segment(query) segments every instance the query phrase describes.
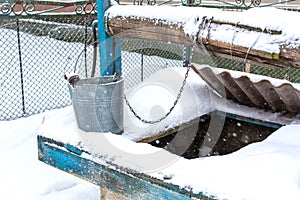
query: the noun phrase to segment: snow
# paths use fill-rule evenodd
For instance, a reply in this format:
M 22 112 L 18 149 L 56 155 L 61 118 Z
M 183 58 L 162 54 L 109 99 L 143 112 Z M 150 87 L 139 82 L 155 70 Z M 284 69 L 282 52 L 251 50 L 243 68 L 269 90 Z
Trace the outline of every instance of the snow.
M 92 200 L 99 199 L 99 192 L 97 187 L 87 182 L 63 172 L 49 166 L 37 160 L 37 131 L 41 126 L 45 113 L 12 121 L 0 121 L 0 157 L 1 161 L 0 172 L 0 184 L 1 190 L 0 195 L 0 199 L 11 200 L 60 200 L 70 200 L 83 199 Z M 60 111 L 56 111 L 57 115 Z
M 125 131 L 124 135 L 134 141 L 138 141 L 142 138 L 150 137 L 166 130 L 180 125 L 215 110 L 227 112 L 247 117 L 264 120 L 271 122 L 282 124 L 286 124 L 291 123 L 291 119 L 281 116 L 280 113 L 271 113 L 234 103 L 230 101 L 220 98 L 207 88 L 206 84 L 192 69 L 188 76 L 187 81 L 182 94 L 175 108 L 167 118 L 161 122 L 156 124 L 146 124 L 138 120 L 125 104 L 124 106 L 126 109 L 124 115 L 124 126 Z M 142 118 L 148 120 L 156 120 L 162 118 L 171 108 L 178 94 L 186 72 L 186 68 L 176 68 L 174 67 L 161 70 L 151 76 L 143 82 L 125 92 L 132 107 L 135 108 L 135 112 Z M 287 81 L 246 73 L 227 70 L 236 77 L 244 75 L 249 76 L 251 80 L 257 81 L 265 79 L 269 80 L 275 86 L 279 86 L 287 82 L 299 90 L 299 84 L 294 84 Z M 225 69 L 213 68 L 221 73 Z M 206 65 L 197 65 L 198 68 L 207 67 Z M 300 120 L 292 119 L 292 121 L 300 122 Z
M 164 180 L 185 187 L 191 187 L 196 191 L 201 191 L 216 196 L 221 199 L 287 199 L 300 199 L 300 159 L 298 153 L 300 149 L 300 124 L 283 126 L 262 142 L 252 144 L 234 153 L 224 156 L 215 156 L 190 160 L 177 157 L 169 153 L 146 144 L 137 144 L 121 136 L 110 134 L 99 134 L 121 149 L 117 153 L 113 148 L 109 155 L 116 157 L 111 161 L 117 160 L 119 165 L 128 165 L 133 168 L 137 168 L 145 164 L 157 163 L 162 162 L 161 157 L 155 157 L 156 163 L 144 156 L 155 152 L 164 153 L 167 158 L 172 158 L 174 162 L 164 165 L 162 169 L 149 173 L 149 175 L 162 179 L 167 177 L 171 180 Z M 60 123 L 59 127 L 74 128 L 71 106 L 63 109 L 50 111 L 31 117 L 0 123 L 1 138 L 0 157 L 3 162 L 0 173 L 0 184 L 1 188 L 0 199 L 99 199 L 99 192 L 95 186 L 37 161 L 36 133 L 42 123 Z M 47 126 L 48 133 L 54 134 L 54 126 Z M 130 157 L 118 157 L 119 152 Z M 60 131 L 55 137 L 62 137 Z M 67 132 L 72 136 L 77 135 Z M 56 116 L 58 119 L 50 118 Z M 69 118 L 62 121 L 63 118 Z
M 136 141 L 156 135 L 161 132 L 179 126 L 205 114 L 209 113 L 215 110 L 226 112 L 243 116 L 267 121 L 282 124 L 298 123 L 300 120 L 289 118 L 282 116 L 278 113 L 265 112 L 255 108 L 244 106 L 219 97 L 209 90 L 205 82 L 192 70 L 190 70 L 188 76 L 184 89 L 174 109 L 168 117 L 161 122 L 153 124 L 146 124 L 138 120 L 130 110 L 128 106 L 124 105 L 124 131 L 123 136 L 131 140 Z M 166 115 L 174 104 L 185 76 L 187 68 L 180 68 L 175 67 L 163 69 L 155 73 L 143 82 L 127 90 L 125 93 L 130 104 L 141 118 L 148 120 L 158 120 Z M 64 134 L 68 132 L 68 128 L 64 127 L 64 124 L 69 124 L 72 128 L 76 127 L 76 122 L 72 120 L 74 114 L 70 111 L 66 116 L 63 115 L 59 117 L 49 112 L 45 120 L 49 123 L 44 123 L 40 133 L 42 136 L 46 132 L 46 136 L 70 143 L 76 145 L 80 142 L 80 138 Z M 288 82 L 269 78 L 275 83 L 285 83 Z M 253 73 L 250 77 L 257 77 Z M 231 73 L 239 73 L 232 71 L 228 71 Z M 72 114 L 72 118 L 67 116 Z M 53 131 L 48 131 L 50 129 Z
M 223 72 L 228 72 L 234 78 L 239 78 L 243 76 L 247 76 L 253 83 L 257 83 L 263 80 L 266 80 L 270 82 L 273 86 L 278 87 L 279 87 L 284 84 L 289 84 L 293 87 L 298 90 L 300 90 L 300 84 L 298 83 L 293 83 L 287 80 L 282 79 L 278 79 L 261 75 L 255 74 L 251 74 L 244 72 L 231 70 L 227 69 L 219 68 L 215 68 L 211 67 L 212 71 L 216 74 L 220 74 Z M 196 65 L 198 69 L 200 69 L 206 67 L 208 67 L 204 65 Z
M 296 200 L 300 199 L 300 159 L 299 155 L 300 147 L 300 120 L 287 119 L 274 113 L 270 113 L 219 99 L 213 94 L 208 91 L 204 82 L 200 81 L 196 74 L 190 72 L 186 87 L 178 104 L 170 116 L 163 122 L 153 126 L 143 124 L 135 119 L 129 111 L 125 109 L 125 133 L 121 136 L 108 133 L 104 134 L 84 133 L 77 129 L 76 123 L 72 107 L 48 111 L 44 113 L 11 121 L 0 121 L 0 158 L 2 162 L 0 169 L 0 199 L 10 200 L 17 199 L 33 200 L 82 199 L 92 200 L 100 198 L 98 187 L 47 165 L 37 160 L 37 134 L 42 135 L 77 146 L 81 146 L 80 142 L 85 141 L 83 148 L 101 143 L 101 148 L 95 149 L 99 155 L 103 155 L 107 161 L 143 172 L 160 179 L 169 178 L 165 181 L 187 188 L 193 188 L 193 192 L 204 192 L 222 199 L 276 199 L 285 199 Z M 168 152 L 148 145 L 133 142 L 143 137 L 149 136 L 207 113 L 215 109 L 250 117 L 261 118 L 268 121 L 288 124 L 276 131 L 264 141 L 249 145 L 234 153 L 223 156 L 214 156 L 189 160 L 179 157 Z M 233 16 L 230 12 L 211 9 L 193 8 L 143 7 L 129 6 L 125 9 L 119 6 L 114 6 L 109 9 L 110 17 L 121 13 L 123 17 L 135 15 L 142 18 L 163 18 L 168 23 L 183 26 L 186 33 L 192 35 L 196 33 L 195 29 L 199 23 L 196 18 L 205 16 L 209 19 L 213 16 L 215 20 L 221 19 L 233 23 L 252 25 L 257 27 L 282 31 L 282 34 L 273 36 L 260 34 L 250 37 L 248 33 L 241 31 L 237 32 L 229 26 L 222 26 L 219 31 L 232 31 L 227 37 L 211 31 L 211 37 L 236 44 L 245 43 L 241 38 L 249 38 L 249 45 L 259 49 L 273 53 L 278 53 L 278 42 L 297 47 L 300 40 L 300 27 L 294 25 L 294 19 L 299 19 L 299 14 L 270 8 L 257 8 L 241 13 L 236 12 Z M 165 69 L 152 76 L 144 82 L 127 91 L 126 93 L 132 105 L 143 118 L 154 120 L 163 116 L 167 113 L 175 99 L 184 77 L 185 70 L 181 69 Z M 90 138 L 97 138 L 93 144 L 89 144 Z M 263 45 L 267 42 L 274 42 L 273 46 Z M 253 76 L 252 80 L 260 81 L 259 77 Z M 281 85 L 275 80 L 270 81 L 275 85 Z M 156 95 L 160 98 L 151 98 Z
M 264 141 L 251 144 L 232 154 L 221 156 L 214 156 L 189 160 L 180 157 L 158 148 L 145 144 L 133 142 L 126 130 L 122 136 L 108 133 L 103 134 L 82 132 L 77 128 L 73 110 L 70 106 L 59 110 L 53 110 L 37 115 L 12 121 L 0 122 L 0 130 L 1 134 L 0 143 L 0 158 L 5 164 L 1 165 L 0 178 L 0 186 L 4 190 L 0 194 L 0 199 L 99 199 L 99 191 L 95 186 L 44 164 L 38 161 L 36 141 L 37 132 L 41 135 L 90 150 L 91 146 L 98 156 L 93 158 L 85 153 L 81 156 L 100 162 L 108 162 L 140 171 L 152 176 L 177 185 L 183 188 L 193 188 L 193 192 L 203 192 L 208 195 L 212 195 L 222 199 L 283 199 L 287 198 L 296 200 L 300 198 L 300 158 L 297 154 L 300 150 L 300 122 L 294 121 L 276 131 Z M 183 77 L 186 69 L 178 68 L 162 70 L 155 74 L 137 88 L 142 90 L 130 97 L 130 92 L 135 91 L 135 88 L 126 92 L 131 99 L 140 110 L 144 109 L 137 101 L 142 95 L 148 99 L 156 92 L 160 92 L 162 100 L 161 108 L 165 108 L 171 101 L 162 98 L 174 97 L 169 86 L 173 84 L 175 89 L 181 82 L 180 78 L 173 79 L 165 74 L 171 70 L 175 75 Z M 191 109 L 178 109 L 168 122 L 177 121 L 175 124 L 180 122 L 175 114 L 185 116 L 185 111 L 194 116 L 208 112 L 216 103 L 203 104 L 196 113 L 195 107 Z M 185 96 L 197 89 L 195 79 L 200 89 L 195 93 L 206 95 L 205 85 L 191 72 L 188 84 L 190 88 Z M 256 114 L 258 116 L 257 110 L 241 106 L 240 112 Z M 146 100 L 146 108 L 152 102 Z M 202 103 L 208 101 L 204 97 Z M 272 113 L 273 118 L 279 117 Z M 264 113 L 258 114 L 264 117 Z M 161 76 L 165 77 L 162 82 Z M 181 106 L 186 106 L 183 102 Z M 143 114 L 148 112 L 144 110 Z M 14 192 L 17 188 L 18 192 Z
M 69 93 L 64 75 L 70 76 L 75 75 L 74 70 L 74 66 L 82 77 L 84 69 L 81 54 L 85 44 L 66 42 L 43 36 L 37 36 L 21 32 L 20 35 L 22 39 L 22 54 L 24 57 L 23 64 L 24 72 L 24 87 L 26 107 L 26 113 L 31 114 L 48 109 L 61 107 L 72 104 L 69 98 Z M 5 59 L 0 59 L 0 66 L 5 70 L 0 70 L 0 120 L 14 119 L 18 117 L 22 117 L 23 111 L 22 112 L 21 83 L 19 79 L 20 73 L 18 57 L 17 37 L 11 37 L 11 35 L 16 35 L 16 31 L 0 28 L 3 37 L 0 37 L 0 52 L 11 52 L 2 57 Z M 125 89 L 130 88 L 140 82 L 141 78 L 139 73 L 141 64 L 141 54 L 122 51 L 122 59 L 123 73 L 125 77 L 134 75 L 134 78 L 125 82 Z M 144 78 L 148 77 L 154 71 L 169 66 L 182 66 L 182 61 L 166 59 L 156 56 L 149 56 L 143 55 L 143 66 L 152 70 L 143 72 Z M 31 41 L 31 46 L 35 46 L 37 50 L 32 52 L 32 48 L 26 48 L 26 41 Z M 87 55 L 92 55 L 93 48 L 89 45 Z M 48 86 L 52 86 L 50 90 L 46 90 L 42 85 L 47 83 Z M 88 66 L 92 66 L 92 59 L 87 59 Z M 4 105 L 10 105 L 10 109 L 3 109 Z M 135 61 L 135 65 L 132 65 L 131 59 Z M 99 73 L 99 68 L 96 68 L 96 74 Z M 53 97 L 58 98 L 53 103 Z M 158 61 L 154 65 L 152 60 Z M 71 48 L 75 51 L 66 51 Z M 39 19 L 38 23 L 43 23 Z M 32 63 L 32 58 L 36 59 Z M 45 73 L 45 77 L 40 75 Z M 47 48 L 51 44 L 51 48 Z
M 191 70 L 190 70 L 188 78 L 182 94 L 176 106 L 169 116 L 162 122 L 155 124 L 146 124 L 136 119 L 126 105 L 125 120 L 125 135 L 130 139 L 135 140 L 156 134 L 170 128 L 175 127 L 212 111 L 213 107 L 208 89 L 204 81 L 200 79 L 198 75 Z M 143 119 L 152 120 L 156 120 L 161 118 L 166 115 L 174 104 L 182 84 L 186 70 L 185 68 L 167 68 L 162 70 L 161 70 L 150 77 L 142 83 L 128 90 L 126 94 L 131 105 L 135 110 Z
M 193 37 L 199 36 L 203 38 L 209 37 L 209 38 L 231 44 L 250 48 L 270 53 L 271 54 L 279 54 L 281 45 L 286 45 L 293 48 L 296 48 L 300 46 L 300 27 L 295 25 L 295 19 L 299 19 L 300 15 L 298 12 L 294 12 L 286 11 L 274 8 L 254 8 L 241 12 L 236 12 L 222 11 L 218 9 L 191 7 L 144 6 L 142 10 L 141 8 L 136 6 L 113 6 L 106 11 L 106 15 L 110 18 L 117 17 L 129 17 L 137 19 L 146 19 L 155 20 L 162 23 L 183 28 L 186 34 Z M 205 27 L 205 30 L 200 31 L 200 35 L 196 35 L 199 33 L 199 28 L 203 18 L 210 20 L 211 19 L 218 21 L 227 22 L 235 25 L 217 25 L 212 24 L 209 29 Z M 251 26 L 262 30 L 262 32 L 256 32 L 236 27 L 237 24 L 245 26 Z M 263 33 L 264 30 L 269 31 L 278 31 L 282 34 L 277 34 Z
M 62 78 L 66 72 L 72 69 L 74 70 L 75 63 L 79 53 L 78 52 L 83 48 L 83 44 L 75 43 L 70 43 L 53 39 L 54 38 L 35 36 L 21 32 L 20 35 L 21 39 L 22 61 L 24 81 L 24 100 L 26 103 L 26 113 L 30 114 L 35 113 L 39 110 L 50 109 L 54 107 L 62 107 L 71 103 L 68 97 L 68 90 L 66 90 L 65 80 Z M 20 73 L 17 42 L 16 31 L 1 28 L 0 30 L 2 37 L 0 37 L 0 50 L 2 59 L 0 61 L 1 68 L 0 75 L 0 80 L 1 92 L 5 95 L 0 95 L 0 116 L 0 120 L 4 120 L 22 116 L 22 111 L 21 84 L 19 79 Z M 44 84 L 51 85 L 57 90 L 45 90 Z M 56 102 L 51 105 L 49 103 L 53 97 L 57 98 Z M 10 105 L 12 109 L 3 109 L 4 105 Z M 35 51 L 33 48 L 28 48 L 28 41 L 30 41 L 30 47 L 35 47 Z M 74 49 L 74 51 L 66 51 L 66 49 Z M 44 73 L 44 77 L 40 75 Z M 89 51 L 92 50 L 90 46 Z M 63 93 L 60 91 L 66 91 Z M 61 52 L 66 52 L 65 54 Z
M 249 145 L 234 153 L 224 156 L 214 156 L 205 158 L 190 160 L 183 160 L 178 161 L 169 167 L 155 174 L 162 179 L 162 174 L 175 174 L 171 180 L 172 183 L 176 183 L 182 185 L 193 185 L 193 189 L 215 195 L 221 199 L 300 199 L 300 166 L 299 168 L 300 160 L 298 153 L 300 149 L 300 135 L 299 137 L 300 125 L 290 125 L 283 127 L 268 137 L 265 141 Z M 191 171 L 195 171 L 198 173 L 188 173 L 184 170 L 177 169 L 188 169 Z

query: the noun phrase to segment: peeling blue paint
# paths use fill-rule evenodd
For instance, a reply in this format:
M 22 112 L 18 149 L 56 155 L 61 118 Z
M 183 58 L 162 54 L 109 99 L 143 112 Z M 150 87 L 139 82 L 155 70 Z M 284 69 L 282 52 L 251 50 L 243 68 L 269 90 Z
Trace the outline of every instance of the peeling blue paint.
M 217 113 L 217 115 L 223 116 L 234 119 L 241 121 L 245 121 L 245 122 L 254 124 L 259 125 L 276 129 L 280 129 L 278 128 L 282 127 L 282 125 L 277 123 L 269 122 L 261 120 L 251 118 L 247 117 L 245 117 L 230 113 L 226 113 L 222 111 L 216 111 Z
M 117 170 L 104 165 L 82 157 L 79 149 L 71 145 L 67 145 L 45 137 L 38 136 L 38 142 L 39 160 L 49 165 L 57 168 L 69 173 L 78 175 L 82 178 L 91 182 L 101 187 L 105 187 L 114 192 L 119 193 L 130 199 L 139 199 L 152 200 L 156 199 L 187 200 L 192 198 L 201 199 L 214 199 L 211 197 L 206 196 L 201 193 L 196 194 L 191 191 L 188 191 L 179 187 L 179 186 L 163 182 L 162 180 L 155 179 L 147 175 L 128 169 L 121 168 Z
M 65 148 L 71 152 L 76 153 L 74 154 L 81 155 L 82 153 L 82 151 L 74 146 L 69 144 L 67 144 L 66 143 Z

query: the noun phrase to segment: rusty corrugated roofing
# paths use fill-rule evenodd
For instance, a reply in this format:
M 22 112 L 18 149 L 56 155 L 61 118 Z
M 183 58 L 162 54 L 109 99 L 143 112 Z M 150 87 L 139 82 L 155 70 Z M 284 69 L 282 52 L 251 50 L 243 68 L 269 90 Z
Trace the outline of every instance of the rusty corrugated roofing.
M 215 71 L 209 67 L 205 67 L 197 69 L 196 67 L 192 66 L 195 72 L 200 75 L 203 80 L 216 92 L 220 95 L 227 98 L 235 101 L 241 104 L 250 106 L 254 106 L 262 109 L 269 110 L 276 112 L 284 112 L 294 114 L 300 114 L 300 90 L 296 89 L 291 83 L 283 83 L 278 86 L 274 86 L 268 79 L 268 77 L 263 78 L 257 82 L 252 81 L 247 74 L 248 73 L 243 73 L 243 75 L 235 79 L 230 72 L 225 70 L 221 72 Z

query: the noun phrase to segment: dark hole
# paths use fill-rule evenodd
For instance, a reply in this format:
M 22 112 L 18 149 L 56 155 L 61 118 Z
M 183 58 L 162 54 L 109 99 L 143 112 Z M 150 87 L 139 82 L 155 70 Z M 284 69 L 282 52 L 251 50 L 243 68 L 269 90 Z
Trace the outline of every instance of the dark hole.
M 278 128 L 269 127 L 235 119 L 227 117 L 226 116 L 224 126 L 220 134 L 215 134 L 214 132 L 208 133 L 209 126 L 216 126 L 216 124 L 210 123 L 211 119 L 211 115 L 205 115 L 196 120 L 197 122 L 193 124 L 187 128 L 151 142 L 150 144 L 157 147 L 163 148 L 173 153 L 181 156 L 185 158 L 190 159 L 206 156 L 217 155 L 223 155 L 231 153 L 236 151 L 252 143 L 261 141 L 265 139 Z M 211 147 L 209 153 L 207 153 L 207 149 L 203 153 L 204 140 L 209 141 L 210 139 L 217 141 Z M 191 138 L 191 132 L 195 132 L 192 136 L 192 141 Z M 217 135 L 219 138 L 212 138 Z M 178 150 L 184 148 L 184 151 Z M 176 140 L 175 135 L 177 139 L 177 142 L 173 140 Z

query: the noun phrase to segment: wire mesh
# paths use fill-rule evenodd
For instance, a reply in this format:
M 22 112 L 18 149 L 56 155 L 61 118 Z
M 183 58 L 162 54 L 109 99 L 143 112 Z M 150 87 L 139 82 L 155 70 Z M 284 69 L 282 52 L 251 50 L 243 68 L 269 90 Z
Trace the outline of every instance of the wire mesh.
M 42 112 L 49 109 L 60 108 L 71 104 L 71 102 L 66 82 L 64 79 L 64 74 L 74 70 L 77 59 L 82 51 L 86 47 L 85 43 L 91 41 L 91 29 L 86 30 L 85 25 L 90 26 L 95 16 L 73 17 L 60 18 L 58 23 L 56 18 L 27 19 L 9 18 L 0 21 L 0 60 L 1 64 L 0 77 L 0 120 L 9 120 Z M 89 46 L 85 55 L 92 56 L 91 49 Z M 85 60 L 92 60 L 90 57 Z
M 270 68 L 262 66 L 252 65 L 250 69 L 250 73 L 267 76 L 270 77 L 278 79 L 284 79 L 295 83 L 299 83 L 300 81 L 300 70 L 295 68 L 288 67 L 278 68 Z M 239 71 L 245 71 L 245 63 L 243 62 L 232 60 L 230 59 L 217 57 L 213 56 L 212 59 L 214 62 L 216 67 L 234 70 Z
M 39 19 L 26 19 L 8 18 L 0 20 L 0 120 L 9 120 L 42 112 L 49 109 L 60 108 L 71 104 L 67 81 L 64 79 L 64 75 L 75 70 L 79 73 L 80 77 L 90 77 L 92 68 L 94 51 L 92 33 L 92 23 L 96 15 L 75 15 L 77 16 L 43 17 L 39 17 Z M 121 43 L 122 47 L 122 71 L 125 78 L 125 89 L 128 89 L 141 82 L 159 70 L 169 67 L 183 67 L 184 46 L 179 44 L 173 44 L 165 42 L 140 40 L 138 39 L 122 39 Z M 243 71 L 245 66 L 245 63 L 204 54 L 194 51 L 192 62 L 211 65 L 217 67 Z M 298 83 L 300 82 L 300 70 L 288 67 L 274 70 L 260 66 L 251 66 L 251 73 L 259 74 L 276 78 L 289 80 Z M 99 51 L 97 48 L 96 75 L 99 75 Z
M 143 40 L 137 39 L 122 39 L 122 65 L 123 73 L 126 78 L 125 83 L 125 89 L 130 88 L 146 79 L 153 74 L 159 70 L 169 67 L 182 67 L 182 58 L 184 51 L 183 45 L 177 44 L 171 44 L 166 42 L 152 41 Z

